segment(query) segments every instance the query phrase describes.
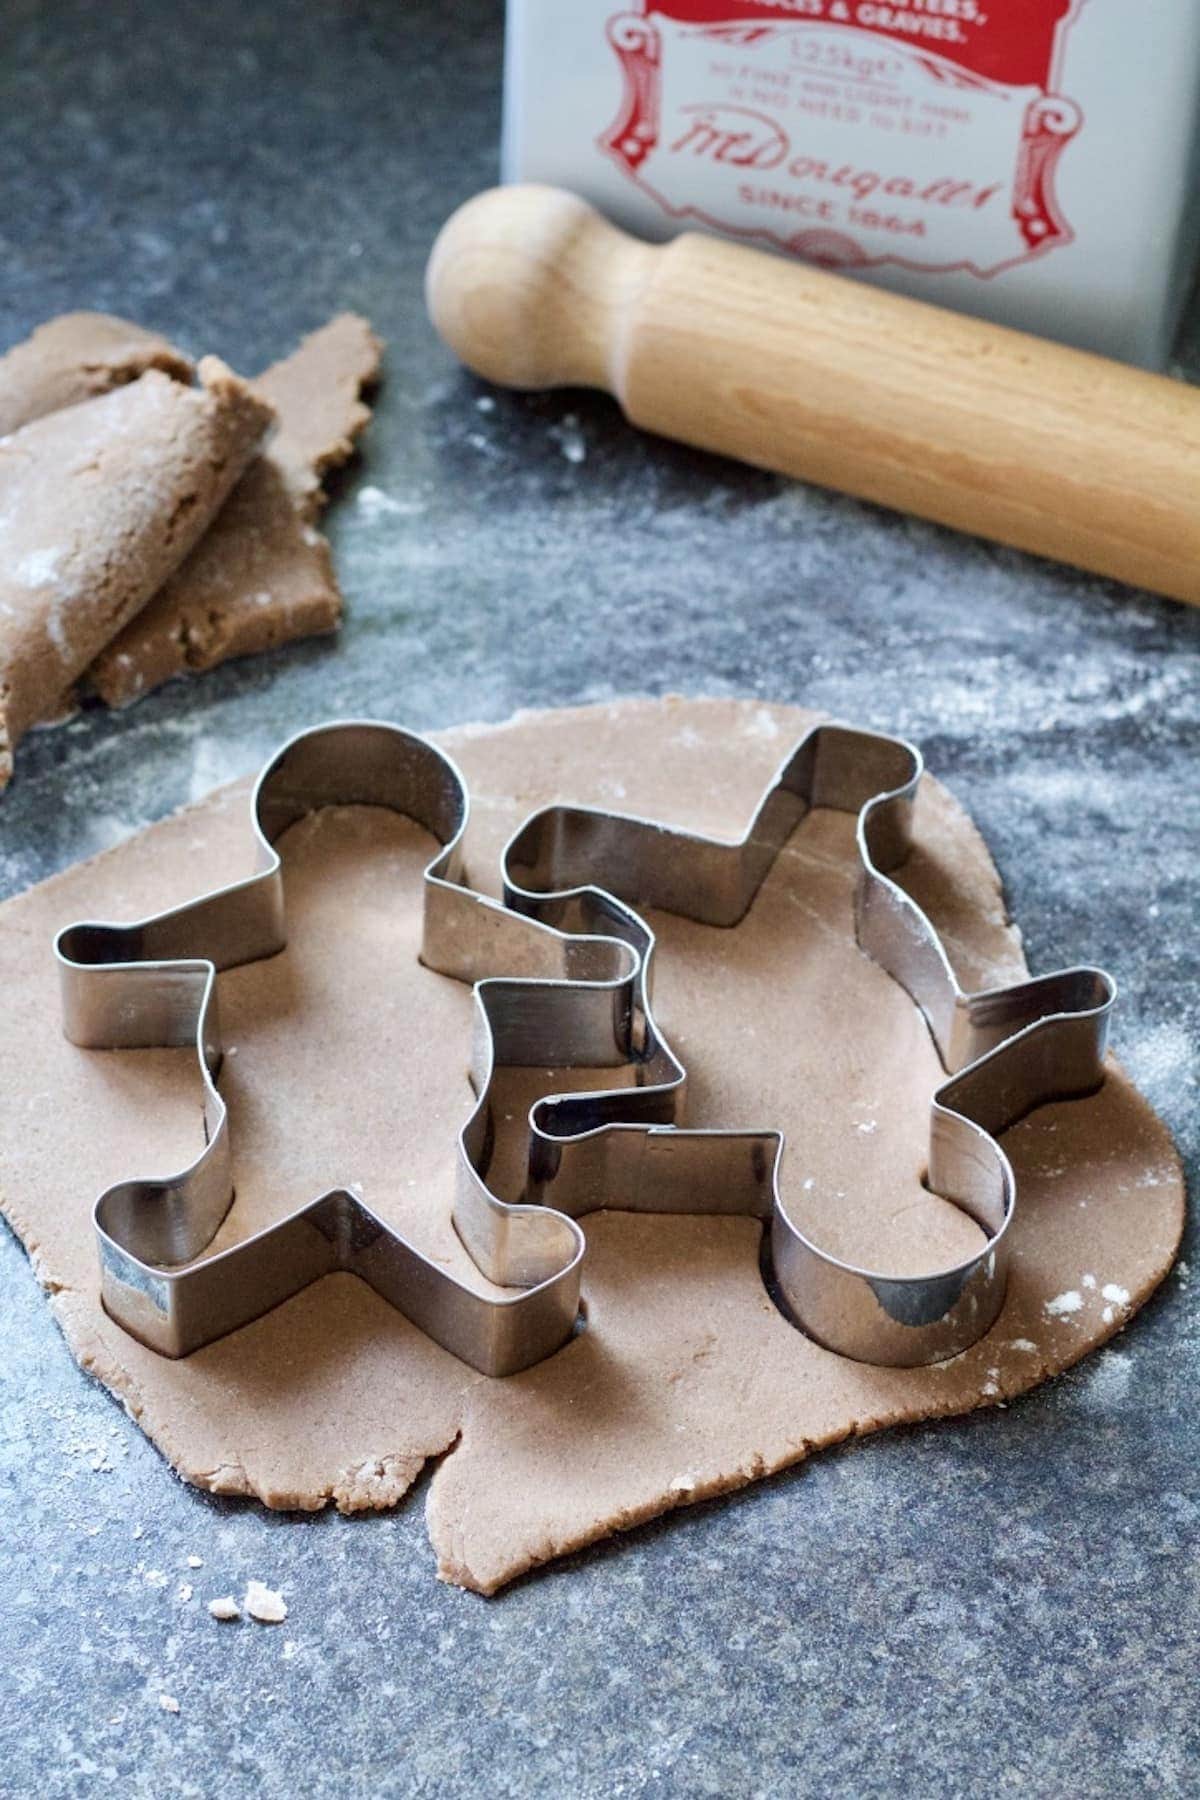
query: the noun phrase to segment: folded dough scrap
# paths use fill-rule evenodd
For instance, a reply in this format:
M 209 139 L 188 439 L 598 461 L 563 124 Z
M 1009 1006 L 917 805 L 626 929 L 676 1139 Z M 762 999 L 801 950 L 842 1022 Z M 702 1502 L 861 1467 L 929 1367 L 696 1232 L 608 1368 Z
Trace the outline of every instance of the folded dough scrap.
M 289 357 L 272 366 L 251 385 L 276 411 L 279 426 L 201 542 L 157 595 L 98 656 L 86 676 L 86 687 L 112 706 L 128 704 L 179 673 L 207 670 L 222 662 L 337 628 L 343 607 L 326 540 L 312 525 L 324 502 L 321 476 L 350 458 L 356 438 L 371 416 L 359 394 L 378 375 L 382 346 L 365 319 L 345 313 L 307 337 Z
M 252 386 L 274 407 L 279 425 L 268 449 L 307 519 L 315 518 L 326 501 L 321 484 L 325 475 L 345 463 L 353 453 L 355 441 L 372 417 L 360 394 L 378 379 L 383 345 L 364 317 L 343 313 L 303 339 L 295 351 L 255 379 Z
M 51 319 L 0 359 L 0 436 L 7 435 L 35 419 L 101 395 L 133 381 L 152 368 L 189 383 L 194 373 L 190 360 L 160 336 L 121 319 L 100 313 L 78 312 Z
M 61 715 L 64 696 L 105 645 L 144 607 L 200 539 L 253 457 L 274 416 L 269 403 L 214 357 L 200 362 L 200 387 L 187 386 L 155 367 L 113 391 L 34 420 L 0 441 L 0 521 L 6 558 L 0 568 L 0 789 L 11 777 L 13 747 L 32 725 Z

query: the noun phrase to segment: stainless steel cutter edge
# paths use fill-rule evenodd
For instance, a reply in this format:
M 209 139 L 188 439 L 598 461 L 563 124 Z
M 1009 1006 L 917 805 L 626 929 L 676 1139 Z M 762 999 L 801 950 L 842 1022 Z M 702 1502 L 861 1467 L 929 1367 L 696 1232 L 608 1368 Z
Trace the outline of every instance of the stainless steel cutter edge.
M 835 725 L 814 726 L 785 761 L 741 840 L 727 844 L 630 816 L 577 807 L 548 807 L 526 822 L 505 850 L 505 907 L 461 885 L 467 789 L 450 757 L 400 727 L 351 720 L 298 734 L 264 769 L 251 800 L 258 867 L 248 878 L 131 926 L 72 924 L 56 939 L 67 1037 L 88 1048 L 195 1042 L 204 1083 L 206 1147 L 189 1168 L 170 1178 L 121 1182 L 100 1196 L 95 1211 L 105 1307 L 127 1330 L 164 1354 L 181 1355 L 236 1329 L 335 1268 L 356 1272 L 436 1341 L 486 1374 L 512 1374 L 557 1350 L 576 1328 L 584 1238 L 576 1220 L 598 1207 L 770 1217 L 776 1291 L 799 1325 L 827 1347 L 865 1361 L 909 1366 L 957 1354 L 988 1329 L 1003 1303 L 1016 1181 L 995 1134 L 1039 1103 L 1099 1086 L 1114 985 L 1102 971 L 1080 968 L 971 996 L 960 990 L 933 924 L 887 873 L 907 855 L 921 755 L 905 741 Z M 475 1107 L 460 1133 L 454 1224 L 477 1266 L 511 1292 L 482 1295 L 432 1263 L 347 1189 L 331 1190 L 250 1239 L 197 1263 L 234 1200 L 227 1114 L 216 1085 L 221 1055 L 215 972 L 280 950 L 285 940 L 278 838 L 291 822 L 324 805 L 359 802 L 386 805 L 421 822 L 443 845 L 426 869 L 423 962 L 476 986 Z M 860 946 L 903 985 L 925 1014 L 949 1076 L 932 1104 L 930 1185 L 974 1215 L 990 1236 L 982 1252 L 953 1270 L 908 1278 L 853 1267 L 822 1251 L 791 1220 L 778 1184 L 783 1141 L 777 1132 L 678 1129 L 686 1074 L 656 1025 L 649 998 L 655 939 L 636 906 L 660 906 L 725 926 L 738 921 L 798 820 L 815 804 L 857 812 L 860 868 L 856 921 Z M 638 1085 L 543 1099 L 530 1114 L 529 1203 L 509 1205 L 488 1188 L 493 1070 L 523 1064 L 546 1068 L 627 1066 Z

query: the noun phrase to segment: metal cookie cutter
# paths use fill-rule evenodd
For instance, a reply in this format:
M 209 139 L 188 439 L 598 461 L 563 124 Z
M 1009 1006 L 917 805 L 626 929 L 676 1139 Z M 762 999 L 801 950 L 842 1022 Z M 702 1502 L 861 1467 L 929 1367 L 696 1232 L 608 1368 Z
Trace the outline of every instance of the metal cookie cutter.
M 824 723 L 808 732 L 786 759 L 741 839 L 728 843 L 610 811 L 555 805 L 528 819 L 505 849 L 505 898 L 511 907 L 565 928 L 614 893 L 636 909 L 658 908 L 715 926 L 733 926 L 745 915 L 775 858 L 812 806 L 857 813 L 858 878 L 854 920 L 859 947 L 900 984 L 923 1012 L 948 1078 L 932 1096 L 928 1186 L 973 1217 L 988 1237 L 979 1252 L 950 1270 L 902 1278 L 852 1265 L 820 1249 L 792 1219 L 779 1183 L 784 1149 L 780 1133 L 635 1129 L 619 1123 L 587 1134 L 590 1096 L 553 1098 L 534 1109 L 529 1193 L 575 1216 L 595 1208 L 745 1214 L 770 1220 L 775 1296 L 805 1332 L 840 1355 L 899 1368 L 941 1361 L 969 1347 L 992 1326 L 1004 1302 L 1016 1191 L 1015 1172 L 995 1137 L 1043 1102 L 1086 1095 L 1101 1086 L 1115 983 L 1103 970 L 1082 966 L 972 994 L 961 989 L 937 931 L 919 906 L 890 876 L 910 852 L 913 803 L 924 766 L 919 751 L 901 739 Z M 646 981 L 642 1043 L 648 1069 L 667 1049 L 650 1008 Z M 638 1098 L 650 1108 L 655 1094 L 648 1088 Z
M 512 1374 L 558 1349 L 576 1327 L 584 1237 L 574 1220 L 536 1206 L 506 1206 L 491 1195 L 478 1169 L 486 1166 L 492 1137 L 488 1087 L 493 1062 L 611 1065 L 627 1063 L 641 950 L 601 933 L 605 906 L 589 911 L 590 935 L 567 936 L 460 886 L 469 796 L 456 765 L 435 746 L 392 725 L 350 721 L 317 728 L 293 738 L 261 773 L 251 803 L 258 868 L 246 878 L 133 925 L 73 923 L 56 939 L 66 1036 L 84 1048 L 196 1045 L 203 1079 L 205 1146 L 193 1163 L 173 1177 L 122 1181 L 101 1194 L 94 1209 L 105 1308 L 132 1335 L 164 1355 L 180 1357 L 254 1320 L 326 1273 L 355 1272 L 436 1341 L 485 1374 Z M 469 1288 L 432 1262 L 347 1189 L 333 1189 L 257 1235 L 200 1262 L 235 1199 L 228 1116 L 217 1085 L 222 1059 L 216 971 L 275 954 L 286 945 L 282 863 L 273 845 L 290 825 L 323 806 L 366 803 L 395 810 L 424 826 L 443 846 L 424 871 L 423 962 L 436 971 L 476 984 L 475 1060 L 478 1102 L 460 1135 L 455 1217 L 465 1241 L 489 1245 L 489 1270 L 512 1293 L 494 1298 Z M 619 925 L 627 912 L 608 902 Z M 486 980 L 499 967 L 512 979 Z
M 961 994 L 932 925 L 885 873 L 906 856 L 920 755 L 901 741 L 833 726 L 815 727 L 786 762 L 740 844 L 724 844 L 623 816 L 558 806 L 534 816 L 507 847 L 505 908 L 459 885 L 468 796 L 454 764 L 430 743 L 392 726 L 348 722 L 300 734 L 263 771 L 252 799 L 259 869 L 245 880 L 132 926 L 73 924 L 57 938 L 67 1037 L 88 1048 L 196 1043 L 204 1080 L 206 1146 L 191 1167 L 172 1178 L 122 1182 L 101 1195 L 95 1210 L 105 1307 L 127 1330 L 164 1354 L 180 1356 L 254 1319 L 327 1272 L 354 1271 L 444 1347 L 487 1374 L 512 1374 L 558 1349 L 576 1326 L 584 1239 L 575 1219 L 598 1207 L 771 1216 L 776 1283 L 785 1306 L 811 1335 L 843 1354 L 892 1365 L 934 1361 L 963 1349 L 989 1327 L 1004 1300 L 1007 1231 L 1016 1196 L 1011 1166 L 991 1135 L 1043 1100 L 1089 1091 L 1099 1084 L 1113 985 L 1100 971 L 1079 969 L 975 997 Z M 513 1293 L 481 1295 L 432 1263 L 347 1189 L 332 1190 L 251 1239 L 198 1263 L 234 1199 L 227 1115 L 216 1085 L 221 1059 L 215 972 L 283 948 L 282 867 L 273 845 L 288 826 L 321 805 L 380 804 L 415 818 L 444 846 L 425 871 L 424 963 L 477 986 L 473 1074 L 478 1100 L 460 1135 L 454 1224 L 480 1270 Z M 930 1184 L 977 1217 L 991 1239 L 980 1255 L 944 1274 L 898 1279 L 849 1267 L 815 1247 L 790 1221 L 778 1189 L 779 1133 L 676 1130 L 686 1075 L 655 1023 L 650 1004 L 654 935 L 628 901 L 665 907 L 720 925 L 739 920 L 790 832 L 813 804 L 859 811 L 858 941 L 922 1006 L 947 1066 L 961 1070 L 934 1096 Z M 631 1064 L 636 1085 L 541 1100 L 530 1113 L 528 1204 L 508 1205 L 489 1190 L 492 1073 L 498 1066 L 600 1067 Z

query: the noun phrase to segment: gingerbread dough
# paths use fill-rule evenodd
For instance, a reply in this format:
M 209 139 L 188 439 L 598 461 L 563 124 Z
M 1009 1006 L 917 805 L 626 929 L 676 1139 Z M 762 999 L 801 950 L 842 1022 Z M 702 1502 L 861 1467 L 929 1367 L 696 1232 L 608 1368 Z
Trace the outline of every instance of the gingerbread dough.
M 1041 1109 L 1005 1136 L 1021 1187 L 1009 1300 L 995 1328 L 974 1350 L 940 1367 L 893 1372 L 848 1362 L 818 1348 L 775 1311 L 759 1273 L 759 1230 L 752 1221 L 602 1214 L 587 1220 L 586 1331 L 548 1362 L 512 1380 L 491 1381 L 454 1361 L 353 1277 L 332 1276 L 250 1327 L 181 1362 L 165 1361 L 126 1336 L 100 1309 L 90 1201 L 118 1176 L 179 1168 L 200 1145 L 198 1081 L 191 1051 L 83 1052 L 62 1040 L 50 937 L 72 917 L 134 918 L 252 868 L 244 782 L 0 907 L 0 978 L 8 1005 L 0 1047 L 0 1201 L 26 1246 L 75 1357 L 116 1393 L 184 1478 L 216 1492 L 257 1495 L 271 1507 L 366 1509 L 394 1504 L 432 1457 L 427 1517 L 442 1576 L 487 1593 L 539 1563 L 668 1509 L 736 1487 L 850 1435 L 1011 1399 L 1118 1332 L 1170 1267 L 1184 1219 L 1181 1170 L 1167 1132 L 1116 1065 L 1096 1097 Z M 454 1133 L 466 1110 L 470 994 L 418 966 L 422 868 L 431 844 L 416 827 L 383 813 L 351 808 L 302 821 L 285 839 L 290 946 L 279 958 L 221 976 L 221 1008 L 239 1195 L 218 1242 L 232 1242 L 331 1183 L 352 1183 L 434 1256 L 472 1275 L 449 1221 Z M 689 1066 L 691 1122 L 786 1129 L 785 1189 L 798 1219 L 843 1254 L 910 1268 L 954 1259 L 975 1228 L 921 1186 L 937 1060 L 916 1008 L 852 941 L 853 819 L 819 811 L 804 821 L 739 928 L 723 932 L 659 914 L 658 1017 Z M 810 714 L 726 701 L 625 702 L 443 734 L 473 789 L 469 868 L 494 891 L 499 847 L 527 810 L 556 797 L 635 809 L 707 830 L 734 833 Z M 1013 980 L 1025 968 L 987 851 L 948 792 L 927 779 L 917 807 L 917 847 L 902 877 L 938 923 L 968 984 Z M 497 1157 L 504 1182 L 518 1165 L 522 1109 L 539 1084 L 526 1072 L 505 1098 Z
M 162 337 L 119 318 L 97 313 L 79 312 L 59 316 L 38 327 L 31 336 L 0 358 L 0 436 L 6 435 L 35 419 L 98 396 L 132 381 L 153 367 L 186 383 L 193 375 L 191 362 Z
M 100 650 L 139 610 L 199 540 L 246 467 L 274 416 L 269 406 L 214 357 L 200 363 L 201 386 L 193 389 L 155 369 L 106 395 L 37 419 L 0 442 L 0 514 L 5 560 L 0 570 L 0 788 L 11 776 L 13 747 L 33 724 L 61 715 L 67 691 Z
M 177 674 L 207 670 L 224 661 L 337 628 L 342 604 L 327 541 L 312 525 L 324 501 L 322 477 L 351 456 L 355 440 L 371 416 L 359 392 L 377 377 L 382 347 L 365 320 L 346 313 L 304 339 L 295 352 L 256 379 L 251 386 L 277 412 L 278 426 L 269 446 L 244 475 L 212 527 L 163 589 L 99 656 L 86 677 L 88 687 L 111 705 L 124 706 Z

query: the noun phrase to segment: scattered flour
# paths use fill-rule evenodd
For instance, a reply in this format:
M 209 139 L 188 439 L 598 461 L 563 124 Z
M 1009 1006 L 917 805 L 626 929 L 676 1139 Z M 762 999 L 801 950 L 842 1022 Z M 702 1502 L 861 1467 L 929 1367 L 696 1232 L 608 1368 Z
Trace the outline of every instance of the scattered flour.
M 1086 1398 L 1104 1404 L 1118 1401 L 1125 1396 L 1131 1385 L 1134 1367 L 1132 1356 L 1112 1348 L 1085 1365 L 1088 1372 L 1083 1385 Z
M 587 453 L 586 441 L 580 428 L 578 416 L 573 413 L 566 413 L 558 424 L 551 427 L 548 434 L 558 445 L 565 461 L 577 466 L 586 461 Z
M 1139 1086 L 1143 1087 L 1152 1103 L 1164 1103 L 1170 1095 L 1194 1080 L 1195 1050 L 1192 1033 L 1186 1022 L 1168 1021 L 1137 1035 L 1123 1050 L 1123 1058 Z
M 56 580 L 63 552 L 56 548 L 43 548 L 32 552 L 18 562 L 12 572 L 17 581 L 31 588 L 39 588 L 51 585 Z
M 744 728 L 744 735 L 771 740 L 781 735 L 779 723 L 765 707 L 758 707 L 750 717 Z
M 1075 1313 L 1081 1310 L 1083 1303 L 1082 1296 L 1078 1290 L 1068 1290 L 1045 1302 L 1045 1310 L 1051 1317 L 1059 1317 Z
M 368 520 L 374 521 L 386 515 L 400 515 L 406 510 L 400 502 L 378 486 L 366 485 L 356 495 L 356 507 Z

